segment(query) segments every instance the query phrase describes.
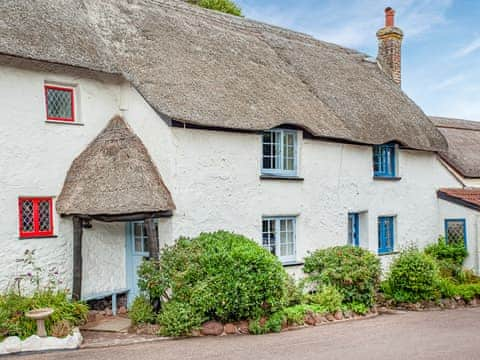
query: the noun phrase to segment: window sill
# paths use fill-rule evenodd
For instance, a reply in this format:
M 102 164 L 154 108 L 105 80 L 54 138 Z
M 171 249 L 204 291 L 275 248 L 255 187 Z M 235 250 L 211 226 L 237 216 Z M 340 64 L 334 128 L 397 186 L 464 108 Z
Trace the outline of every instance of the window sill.
M 378 253 L 378 256 L 384 256 L 395 255 L 401 253 L 398 251 L 391 251 L 393 252 Z
M 54 238 L 58 238 L 58 236 L 56 235 L 41 235 L 37 236 L 19 236 L 18 239 L 20 240 L 37 239 L 43 239 Z
M 301 266 L 305 264 L 303 262 L 291 261 L 285 261 L 287 262 L 283 262 L 282 265 L 284 267 L 288 267 Z
M 294 181 L 303 181 L 304 179 L 304 178 L 296 176 L 291 176 L 273 175 L 260 175 L 260 179 L 263 180 L 275 180 Z
M 375 180 L 392 181 L 399 181 L 403 178 L 402 177 L 394 176 L 373 176 L 374 181 Z
M 74 125 L 79 126 L 84 126 L 84 123 L 72 121 L 53 120 L 52 120 L 45 120 L 45 123 L 56 124 Z

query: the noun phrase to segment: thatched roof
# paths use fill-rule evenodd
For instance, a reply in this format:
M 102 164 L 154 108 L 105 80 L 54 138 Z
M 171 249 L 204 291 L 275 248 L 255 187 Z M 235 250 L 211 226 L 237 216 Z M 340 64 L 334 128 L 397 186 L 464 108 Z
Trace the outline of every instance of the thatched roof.
M 63 189 L 56 203 L 57 211 L 62 215 L 120 215 L 143 213 L 167 212 L 173 210 L 175 207 L 169 191 L 163 182 L 159 173 L 142 142 L 132 131 L 120 116 L 115 116 L 107 126 L 87 147 L 73 162 L 67 174 Z
M 436 117 L 430 117 L 436 125 L 438 129 L 446 139 L 448 144 L 448 151 L 440 152 L 440 156 L 451 166 L 463 176 L 470 178 L 480 178 L 480 122 L 446 118 Z
M 377 65 L 364 54 L 314 39 L 310 36 L 252 21 L 196 7 L 179 0 L 66 0 L 61 2 L 52 0 L 25 1 L 5 0 L 0 3 L 0 53 L 86 67 L 107 72 L 120 72 L 133 84 L 156 110 L 174 120 L 197 126 L 257 131 L 271 128 L 284 124 L 292 124 L 307 130 L 314 136 L 340 139 L 369 144 L 377 144 L 395 140 L 410 148 L 429 150 L 446 150 L 445 140 L 425 115 Z

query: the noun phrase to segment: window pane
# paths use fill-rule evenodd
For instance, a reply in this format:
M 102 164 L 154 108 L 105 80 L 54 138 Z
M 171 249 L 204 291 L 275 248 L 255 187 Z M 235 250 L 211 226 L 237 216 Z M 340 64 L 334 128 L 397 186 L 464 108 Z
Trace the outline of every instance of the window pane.
M 21 202 L 22 212 L 22 230 L 25 232 L 33 232 L 34 230 L 34 222 L 33 205 L 33 201 L 31 200 L 24 200 Z
M 40 201 L 39 202 L 38 208 L 39 214 L 39 230 L 42 231 L 49 231 L 51 227 L 50 210 L 50 202 L 47 200 L 42 200 Z
M 56 89 L 52 88 L 47 88 L 46 92 L 47 100 L 47 108 L 48 118 L 73 119 L 72 108 L 73 97 L 73 92 L 69 90 Z
M 459 243 L 463 244 L 465 240 L 464 238 L 465 230 L 465 221 L 447 220 L 447 233 L 446 235 L 448 243 Z
M 276 244 L 275 231 L 275 220 L 263 220 L 262 225 L 263 232 L 262 233 L 262 242 L 264 247 L 273 254 L 275 255 L 276 253 L 276 249 L 275 242 Z

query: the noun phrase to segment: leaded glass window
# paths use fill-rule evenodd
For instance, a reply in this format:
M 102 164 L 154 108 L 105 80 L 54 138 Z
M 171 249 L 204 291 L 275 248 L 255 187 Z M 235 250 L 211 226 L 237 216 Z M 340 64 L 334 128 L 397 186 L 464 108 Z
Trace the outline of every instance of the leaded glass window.
M 54 86 L 47 85 L 45 88 L 46 106 L 47 116 L 47 120 L 64 121 L 74 121 L 74 92 L 73 88 L 69 88 Z
M 53 235 L 52 203 L 52 198 L 19 198 L 19 229 L 20 237 L 34 237 L 49 236 Z
M 445 219 L 445 238 L 447 243 L 466 244 L 466 223 L 465 219 Z

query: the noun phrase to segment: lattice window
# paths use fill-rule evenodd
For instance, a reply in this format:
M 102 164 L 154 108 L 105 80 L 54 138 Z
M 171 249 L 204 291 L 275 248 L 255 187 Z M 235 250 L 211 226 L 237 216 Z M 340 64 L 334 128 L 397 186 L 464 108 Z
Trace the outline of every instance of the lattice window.
M 466 244 L 466 224 L 465 219 L 446 219 L 445 222 L 445 237 L 447 243 L 457 243 Z
M 21 237 L 37 237 L 53 235 L 52 206 L 52 198 L 19 198 L 19 231 Z
M 67 88 L 47 85 L 45 88 L 46 105 L 47 115 L 47 120 L 66 121 L 74 122 L 74 92 L 73 88 Z
M 278 257 L 282 262 L 291 262 L 296 260 L 296 244 L 295 217 L 273 217 L 271 218 L 263 218 L 262 225 L 262 244 L 267 250 Z

